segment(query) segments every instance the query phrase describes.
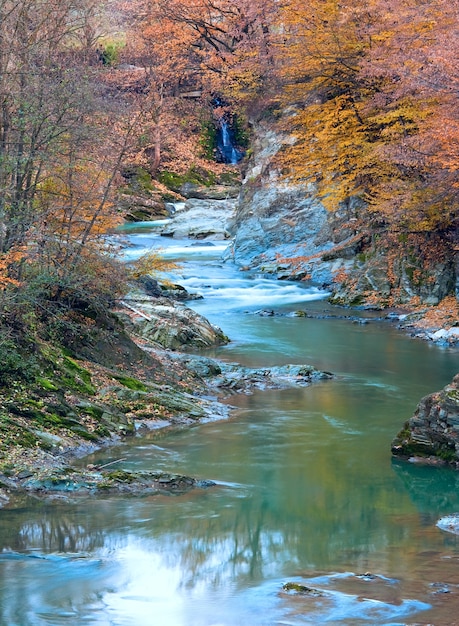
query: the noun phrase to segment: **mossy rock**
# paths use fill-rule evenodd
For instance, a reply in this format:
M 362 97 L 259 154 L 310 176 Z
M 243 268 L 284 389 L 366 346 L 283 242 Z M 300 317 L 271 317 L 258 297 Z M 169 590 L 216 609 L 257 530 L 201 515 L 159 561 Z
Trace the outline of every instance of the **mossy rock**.
M 90 395 L 94 395 L 96 392 L 95 388 L 92 384 L 92 378 L 90 372 L 79 364 L 73 359 L 65 354 L 62 359 L 62 364 L 59 378 L 61 383 L 65 386 L 75 391 Z
M 49 391 L 58 391 L 59 388 L 50 380 L 46 378 L 39 378 L 38 377 L 37 382 L 44 390 Z
M 326 595 L 323 591 L 303 585 L 298 583 L 292 582 L 288 582 L 283 585 L 282 590 L 289 592 L 293 592 L 297 594 L 302 595 L 313 597 L 322 597 Z
M 123 470 L 112 470 L 114 471 L 104 472 L 103 475 L 106 480 L 108 480 L 125 483 L 132 483 L 135 479 L 135 475 L 129 471 Z
M 129 389 L 139 391 L 144 391 L 144 392 L 148 391 L 148 387 L 144 383 L 137 379 L 131 377 L 118 375 L 113 377 L 124 386 Z
M 179 174 L 175 172 L 166 170 L 161 171 L 158 175 L 158 180 L 167 187 L 175 192 L 179 192 L 183 185 L 188 183 L 210 187 L 217 182 L 217 178 L 214 172 L 192 166 L 183 174 Z

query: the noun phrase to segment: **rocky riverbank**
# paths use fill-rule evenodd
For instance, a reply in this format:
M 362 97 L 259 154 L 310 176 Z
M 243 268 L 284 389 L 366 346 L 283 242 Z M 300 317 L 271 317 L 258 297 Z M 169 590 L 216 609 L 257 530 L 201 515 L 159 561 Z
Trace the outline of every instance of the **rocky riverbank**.
M 72 460 L 142 431 L 174 425 L 186 425 L 209 419 L 224 419 L 229 415 L 231 408 L 220 400 L 236 393 L 250 393 L 253 388 L 262 389 L 305 385 L 332 378 L 332 374 L 318 371 L 309 365 L 250 369 L 181 352 L 226 343 L 228 339 L 223 332 L 185 305 L 191 297 L 180 286 L 161 288 L 152 280 L 137 283 L 113 313 L 98 321 L 90 331 L 82 328 L 80 344 L 69 352 L 67 348 L 42 344 L 36 347 L 40 373 L 32 382 L 13 381 L 1 390 L 0 431 L 0 501 L 7 502 L 10 492 L 43 494 L 67 492 L 97 493 L 105 489 L 115 493 L 171 492 L 201 486 L 191 477 L 161 476 L 155 472 L 139 475 L 127 472 L 121 467 L 106 471 L 96 468 L 74 469 Z M 188 189 L 188 199 L 168 210 L 171 216 L 161 229 L 164 237 L 186 237 L 208 242 L 225 240 L 238 230 L 234 189 L 220 188 L 216 191 Z M 435 307 L 392 313 L 386 317 L 414 336 L 453 346 L 459 338 L 456 325 L 458 317 L 451 301 L 442 313 Z M 412 453 L 410 446 L 420 443 L 419 416 L 413 422 L 413 438 L 407 438 L 411 425 L 405 428 L 400 447 L 394 443 L 394 454 Z M 438 448 L 450 454 L 455 444 L 455 426 L 439 421 L 435 433 L 449 428 L 449 439 Z M 364 319 L 349 314 L 350 321 L 366 323 Z M 294 265 L 290 264 L 287 273 L 277 278 L 291 276 Z M 247 200 L 246 189 L 241 197 Z
M 274 119 L 252 120 L 253 136 L 251 155 L 245 166 L 240 196 L 232 228 L 234 238 L 228 255 L 240 266 L 270 275 L 279 279 L 308 280 L 330 291 L 330 302 L 346 306 L 404 307 L 408 309 L 435 306 L 457 291 L 457 248 L 431 233 L 393 233 L 383 222 L 377 223 L 368 218 L 371 213 L 363 201 L 351 196 L 331 211 L 326 211 L 312 178 L 296 185 L 286 179 L 279 168 L 278 156 L 292 140 L 289 134 L 281 131 Z M 454 333 L 449 333 L 445 340 L 454 341 Z
M 113 315 L 106 318 L 103 325 L 92 327 L 90 336 L 70 356 L 65 348 L 46 345 L 40 347 L 40 376 L 33 382 L 15 384 L 1 390 L 0 489 L 0 504 L 6 505 L 14 494 L 32 494 L 37 497 L 103 493 L 124 494 L 179 493 L 190 489 L 210 486 L 210 482 L 154 471 L 139 473 L 126 471 L 121 463 L 109 468 L 88 466 L 77 470 L 72 461 L 103 447 L 143 432 L 173 426 L 186 426 L 202 421 L 227 418 L 232 408 L 221 400 L 235 393 L 250 393 L 252 389 L 301 386 L 332 378 L 332 374 L 318 371 L 309 365 L 251 369 L 181 352 L 177 348 L 193 348 L 219 344 L 226 339 L 220 330 L 184 305 L 162 297 L 156 299 L 137 289 L 128 304 L 122 303 Z M 171 332 L 164 333 L 164 324 Z M 175 342 L 169 340 L 172 332 Z

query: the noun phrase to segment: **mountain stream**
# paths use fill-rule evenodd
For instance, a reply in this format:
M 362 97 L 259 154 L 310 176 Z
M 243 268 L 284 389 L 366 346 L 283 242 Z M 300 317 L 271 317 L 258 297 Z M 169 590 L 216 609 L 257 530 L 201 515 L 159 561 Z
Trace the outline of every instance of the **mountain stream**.
M 459 611 L 459 539 L 435 526 L 440 516 L 459 511 L 459 473 L 450 469 L 396 461 L 390 457 L 390 441 L 412 414 L 421 397 L 446 385 L 458 370 L 457 350 L 439 347 L 409 338 L 376 313 L 333 308 L 327 304 L 325 292 L 303 284 L 272 280 L 243 272 L 220 259 L 225 243 L 160 240 L 164 255 L 183 264 L 174 280 L 205 297 L 188 304 L 220 327 L 232 340 L 228 346 L 206 351 L 206 355 L 251 366 L 309 363 L 338 376 L 302 389 L 257 390 L 250 395 L 233 395 L 228 402 L 235 407 L 228 421 L 212 421 L 189 428 L 170 428 L 124 442 L 91 458 L 89 462 L 107 463 L 123 457 L 125 469 L 161 469 L 216 481 L 216 486 L 179 496 L 129 497 L 96 497 L 76 500 L 28 501 L 19 508 L 0 510 L 0 623 L 6 626 L 82 625 L 113 626 L 166 626 L 385 625 L 420 624 L 451 625 Z M 153 227 L 128 230 L 131 247 L 124 252 L 129 259 L 159 243 Z M 285 583 L 298 583 L 311 590 L 300 593 L 284 589 Z

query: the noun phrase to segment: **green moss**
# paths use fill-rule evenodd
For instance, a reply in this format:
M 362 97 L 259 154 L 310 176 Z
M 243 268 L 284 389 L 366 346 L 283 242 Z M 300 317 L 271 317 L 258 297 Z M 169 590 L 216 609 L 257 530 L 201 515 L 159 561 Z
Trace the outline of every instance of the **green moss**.
M 435 456 L 436 452 L 433 447 L 425 444 L 421 444 L 413 442 L 404 442 L 401 447 L 401 451 L 402 455 L 407 456 Z
M 129 389 L 137 391 L 148 391 L 148 387 L 145 384 L 138 380 L 130 377 L 124 376 L 115 376 L 115 379 L 121 383 L 121 384 Z
M 364 304 L 364 300 L 363 296 L 359 295 L 357 296 L 356 296 L 349 302 L 349 306 L 361 306 Z
M 99 425 L 95 430 L 95 434 L 100 438 L 105 438 L 110 437 L 112 433 L 111 433 L 110 429 L 103 425 Z
M 226 185 L 236 185 L 240 183 L 240 174 L 236 172 L 224 172 L 219 175 L 217 183 L 221 184 Z
M 128 483 L 132 483 L 135 479 L 132 473 L 124 470 L 116 470 L 103 474 L 107 479 L 118 482 Z
M 0 386 L 9 387 L 13 381 L 21 380 L 27 382 L 31 382 L 38 373 L 38 365 L 36 357 L 32 354 L 33 346 L 27 347 L 20 349 L 12 340 L 5 339 L 0 342 Z
M 308 595 L 316 597 L 321 597 L 325 593 L 320 590 L 303 585 L 298 583 L 288 582 L 283 585 L 283 591 L 293 591 L 300 594 L 304 595 Z
M 436 456 L 445 461 L 448 462 L 456 461 L 457 460 L 457 456 L 456 452 L 454 448 L 443 448 L 437 452 Z
M 62 384 L 76 391 L 90 395 L 94 395 L 96 391 L 94 387 L 91 383 L 91 376 L 90 372 L 81 366 L 69 356 L 63 356 L 63 371 L 60 378 L 62 382 Z
M 240 115 L 233 115 L 231 127 L 233 132 L 234 139 L 236 143 L 240 148 L 247 149 L 249 145 L 250 139 L 248 128 L 248 124 L 246 119 Z
M 14 418 L 1 414 L 0 417 L 0 449 L 6 449 L 10 447 L 19 446 L 26 448 L 33 448 L 40 443 L 37 436 L 27 428 L 17 422 Z
M 215 152 L 217 148 L 217 130 L 214 122 L 212 119 L 202 120 L 201 124 L 200 137 L 199 141 L 201 148 L 201 153 L 203 157 L 209 160 L 213 160 L 215 157 Z
M 104 66 L 111 67 L 115 66 L 119 62 L 120 52 L 123 44 L 119 42 L 110 42 L 105 45 L 99 52 L 99 56 L 100 60 Z
M 74 360 L 68 356 L 64 356 L 63 360 L 65 365 L 68 369 L 77 373 L 84 382 L 89 383 L 91 382 L 91 376 L 90 372 L 81 366 Z
M 87 440 L 88 441 L 97 441 L 99 438 L 98 434 L 94 432 L 94 433 L 88 431 L 82 426 L 78 427 L 73 427 L 71 430 L 77 435 L 83 439 Z
M 172 190 L 178 192 L 184 183 L 190 183 L 209 187 L 217 182 L 217 177 L 215 173 L 192 165 L 185 174 L 179 174 L 175 172 L 164 170 L 158 174 L 158 180 L 167 187 Z
M 173 202 L 177 201 L 177 196 L 173 193 L 167 193 L 167 192 L 161 194 L 161 199 L 165 202 Z
M 97 489 L 102 491 L 110 489 L 112 487 L 112 483 L 109 481 L 101 481 L 101 482 L 97 484 Z
M 44 389 L 48 391 L 56 391 L 59 389 L 58 388 L 53 382 L 46 378 L 37 378 L 37 383 Z
M 104 412 L 104 411 L 105 410 L 100 407 L 93 405 L 86 405 L 83 407 L 79 407 L 79 412 L 83 414 L 87 415 L 97 420 L 101 419 Z

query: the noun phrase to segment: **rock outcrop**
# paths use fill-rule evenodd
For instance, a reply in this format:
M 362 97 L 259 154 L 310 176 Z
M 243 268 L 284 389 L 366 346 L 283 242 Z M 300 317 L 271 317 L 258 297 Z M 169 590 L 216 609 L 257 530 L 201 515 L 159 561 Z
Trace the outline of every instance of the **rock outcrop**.
M 408 457 L 429 457 L 434 458 L 457 465 L 459 461 L 459 374 L 454 377 L 453 381 L 442 390 L 424 397 L 420 402 L 413 416 L 406 423 L 392 443 L 392 452 L 395 456 Z
M 359 203 L 352 201 L 333 214 L 328 212 L 318 198 L 314 184 L 294 185 L 285 181 L 276 166 L 276 155 L 291 138 L 274 131 L 270 122 L 263 121 L 254 124 L 253 153 L 248 163 L 243 182 L 237 211 L 233 227 L 236 237 L 229 253 L 237 264 L 275 275 L 279 278 L 303 279 L 307 276 L 320 285 L 328 286 L 337 272 L 351 268 L 354 256 L 359 250 L 360 240 L 353 226 Z M 330 253 L 339 246 L 340 252 Z
M 275 120 L 264 119 L 253 124 L 252 154 L 247 164 L 236 215 L 232 229 L 235 233 L 234 243 L 228 253 L 238 265 L 274 275 L 280 279 L 309 279 L 332 292 L 331 301 L 337 304 L 350 305 L 370 304 L 382 307 L 408 303 L 414 298 L 427 305 L 435 305 L 455 290 L 456 271 L 451 249 L 442 238 L 430 233 L 416 233 L 409 236 L 388 233 L 383 223 L 378 226 L 369 222 L 367 209 L 362 201 L 354 196 L 336 206 L 335 211 L 327 211 L 321 202 L 313 183 L 293 184 L 284 179 L 276 164 L 276 155 L 292 140 L 290 136 L 275 130 Z
M 221 329 L 213 325 L 205 318 L 185 305 L 166 298 L 150 298 L 145 295 L 138 295 L 132 294 L 128 301 L 122 302 L 130 313 L 131 330 L 134 334 L 158 345 L 172 350 L 183 349 L 187 347 L 201 348 L 225 344 L 229 341 Z
M 193 197 L 189 199 L 184 203 L 178 203 L 174 205 L 175 209 L 172 220 L 163 227 L 157 230 L 165 237 L 198 239 L 199 240 L 209 239 L 216 240 L 225 240 L 230 238 L 229 223 L 234 213 L 236 206 L 235 198 L 217 199 L 201 199 Z

